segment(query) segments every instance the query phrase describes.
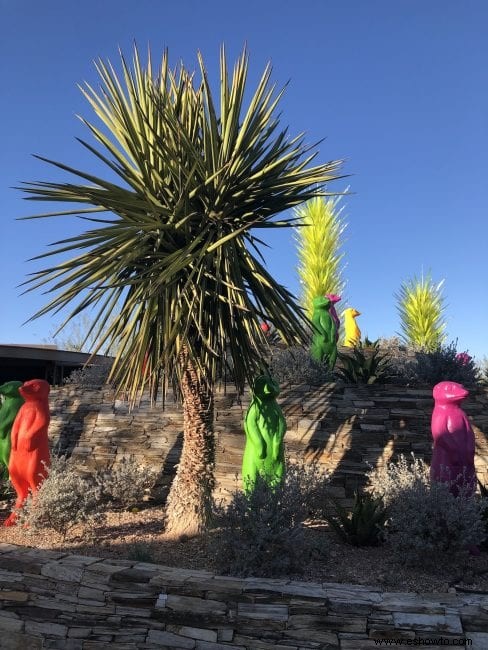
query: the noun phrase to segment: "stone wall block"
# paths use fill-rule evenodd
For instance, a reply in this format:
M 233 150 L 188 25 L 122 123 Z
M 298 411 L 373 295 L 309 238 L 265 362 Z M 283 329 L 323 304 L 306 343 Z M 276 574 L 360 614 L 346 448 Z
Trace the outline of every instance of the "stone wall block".
M 41 650 L 44 646 L 42 637 L 38 636 L 29 635 L 22 633 L 11 632 L 7 635 L 2 635 L 2 650 Z
M 4 586 L 0 603 L 0 629 L 8 633 L 0 637 L 0 647 L 9 649 L 48 648 L 84 650 L 160 648 L 206 650 L 238 649 L 267 650 L 341 649 L 360 650 L 375 647 L 378 639 L 419 640 L 441 636 L 454 642 L 474 637 L 478 647 L 484 649 L 488 635 L 488 596 L 484 594 L 442 593 L 383 593 L 368 586 L 331 583 L 317 584 L 287 580 L 225 577 L 215 576 L 208 572 L 120 560 L 102 560 L 72 556 L 34 549 L 24 553 L 15 552 L 11 544 L 0 548 L 0 559 L 26 556 L 9 573 L 8 579 L 20 586 L 8 593 Z M 81 569 L 81 574 L 72 572 L 72 582 L 58 579 L 68 575 L 52 568 L 56 566 Z M 33 562 L 40 564 L 40 572 L 31 576 L 24 574 L 24 568 Z M 61 612 L 57 600 L 59 594 L 71 604 Z M 37 594 L 43 580 L 53 594 Z M 38 583 L 29 585 L 26 581 L 34 579 Z M 58 587 L 66 591 L 60 594 Z
M 161 648 L 162 646 L 166 646 L 175 650 L 194 650 L 196 646 L 196 641 L 193 639 L 175 634 L 171 632 L 159 630 L 149 630 L 147 637 L 147 642 Z

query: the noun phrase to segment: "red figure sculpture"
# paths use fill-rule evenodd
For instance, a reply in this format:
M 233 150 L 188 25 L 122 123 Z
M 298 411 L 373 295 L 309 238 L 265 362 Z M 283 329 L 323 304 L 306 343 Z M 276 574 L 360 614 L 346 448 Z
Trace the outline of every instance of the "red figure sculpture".
M 48 398 L 50 387 L 46 380 L 34 379 L 26 382 L 19 388 L 19 392 L 25 400 L 16 417 L 11 430 L 11 450 L 9 464 L 9 472 L 12 484 L 17 494 L 14 510 L 4 523 L 4 527 L 15 525 L 17 516 L 16 510 L 21 508 L 28 495 L 30 489 L 34 495 L 38 490 L 39 486 L 47 475 L 47 468 L 50 463 L 50 457 L 47 432 L 50 419 L 49 404 Z
M 435 402 L 431 423 L 431 427 L 434 444 L 430 472 L 431 480 L 436 481 L 450 482 L 451 493 L 456 497 L 459 493 L 459 489 L 464 486 L 468 494 L 474 494 L 476 487 L 476 478 L 474 462 L 475 448 L 475 437 L 469 421 L 460 405 L 469 393 L 461 384 L 449 381 L 444 381 L 437 384 L 432 391 Z

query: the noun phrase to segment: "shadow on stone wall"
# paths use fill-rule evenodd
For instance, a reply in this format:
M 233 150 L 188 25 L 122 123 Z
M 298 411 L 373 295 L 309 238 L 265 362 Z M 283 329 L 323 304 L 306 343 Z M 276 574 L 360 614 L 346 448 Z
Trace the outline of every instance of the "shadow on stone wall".
M 369 468 L 385 463 L 403 454 L 413 453 L 429 462 L 431 454 L 430 421 L 433 403 L 431 388 L 406 388 L 389 385 L 362 386 L 338 384 L 323 386 L 287 385 L 278 399 L 287 420 L 286 449 L 291 458 L 302 456 L 309 460 L 315 460 L 331 472 L 333 488 L 338 498 L 351 499 L 354 491 L 363 484 Z M 126 402 L 115 400 L 111 390 L 91 390 L 64 387 L 52 390 L 51 401 L 52 415 L 50 434 L 53 445 L 75 460 L 81 471 L 88 472 L 97 467 L 110 467 L 131 454 L 139 462 L 153 468 L 158 474 L 154 498 L 161 501 L 165 499 L 181 454 L 183 421 L 181 407 L 168 399 L 164 412 L 159 405 L 151 407 L 148 400 L 129 413 Z M 245 439 L 242 422 L 249 402 L 248 391 L 241 397 L 229 389 L 226 393 L 217 391 L 215 405 L 216 467 L 217 495 L 225 498 L 240 485 L 240 472 Z M 485 433 L 488 427 L 488 390 L 480 389 L 466 401 L 465 410 L 472 420 L 477 439 L 476 468 L 481 483 L 488 484 L 488 445 Z
M 161 468 L 157 476 L 151 496 L 154 503 L 158 504 L 165 505 L 168 496 L 169 490 L 176 473 L 176 467 L 179 462 L 181 456 L 183 441 L 183 430 L 178 435 L 164 458 Z

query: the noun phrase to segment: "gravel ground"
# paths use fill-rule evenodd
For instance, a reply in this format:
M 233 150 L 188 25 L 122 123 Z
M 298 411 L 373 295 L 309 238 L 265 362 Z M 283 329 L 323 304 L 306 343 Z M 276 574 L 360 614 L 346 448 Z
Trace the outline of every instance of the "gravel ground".
M 135 512 L 108 512 L 105 522 L 95 528 L 79 526 L 72 528 L 65 540 L 54 531 L 45 530 L 34 534 L 22 527 L 0 527 L 0 542 L 47 549 L 59 549 L 68 552 L 99 557 L 133 559 L 187 568 L 204 569 L 219 573 L 218 557 L 212 556 L 203 537 L 196 537 L 178 541 L 168 539 L 162 529 L 164 510 L 160 507 L 148 507 Z M 317 582 L 334 582 L 370 585 L 388 591 L 445 592 L 454 587 L 458 590 L 488 593 L 488 552 L 483 552 L 479 557 L 467 556 L 454 565 L 431 568 L 407 567 L 401 560 L 397 559 L 389 546 L 358 548 L 343 543 L 323 524 L 318 523 L 307 528 L 307 534 L 312 536 L 313 547 L 329 549 L 311 560 L 302 572 L 289 576 L 290 578 Z M 2 520 L 9 511 L 5 510 L 0 515 Z

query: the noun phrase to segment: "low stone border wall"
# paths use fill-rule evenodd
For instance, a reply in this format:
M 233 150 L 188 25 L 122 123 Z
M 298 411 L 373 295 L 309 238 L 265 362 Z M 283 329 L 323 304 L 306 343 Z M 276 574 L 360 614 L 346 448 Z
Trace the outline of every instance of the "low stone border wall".
M 459 645 L 481 650 L 488 648 L 488 595 L 457 593 L 384 593 L 371 587 L 332 583 L 318 584 L 286 580 L 222 577 L 204 571 L 186 570 L 124 560 L 106 560 L 0 544 L 0 648 L 7 650 L 35 650 L 43 648 L 65 650 L 136 650 L 140 649 L 237 650 L 365 650 L 383 645 L 380 640 L 404 640 L 404 644 L 434 648 Z
M 431 388 L 408 388 L 391 385 L 358 385 L 330 384 L 325 386 L 285 385 L 278 400 L 287 419 L 286 448 L 291 457 L 303 454 L 309 459 L 315 459 L 332 474 L 332 484 L 336 497 L 346 503 L 351 501 L 355 490 L 361 487 L 370 466 L 379 466 L 403 454 L 413 453 L 429 462 L 431 455 L 430 423 L 433 404 Z M 89 472 L 95 467 L 111 467 L 126 455 L 134 455 L 138 461 L 158 471 L 158 479 L 155 493 L 163 496 L 173 477 L 182 448 L 182 411 L 169 395 L 164 412 L 159 404 L 152 409 L 147 399 L 130 413 L 124 400 L 115 400 L 111 389 L 94 389 L 67 386 L 52 390 L 50 400 L 52 415 L 50 430 L 51 441 L 75 459 L 80 469 Z M 217 495 L 224 496 L 240 485 L 240 472 L 245 439 L 242 422 L 249 402 L 249 392 L 240 399 L 233 389 L 217 391 L 215 403 L 216 471 Z M 488 389 L 473 390 L 463 407 L 473 423 L 476 435 L 476 470 L 481 483 L 488 484 Z

